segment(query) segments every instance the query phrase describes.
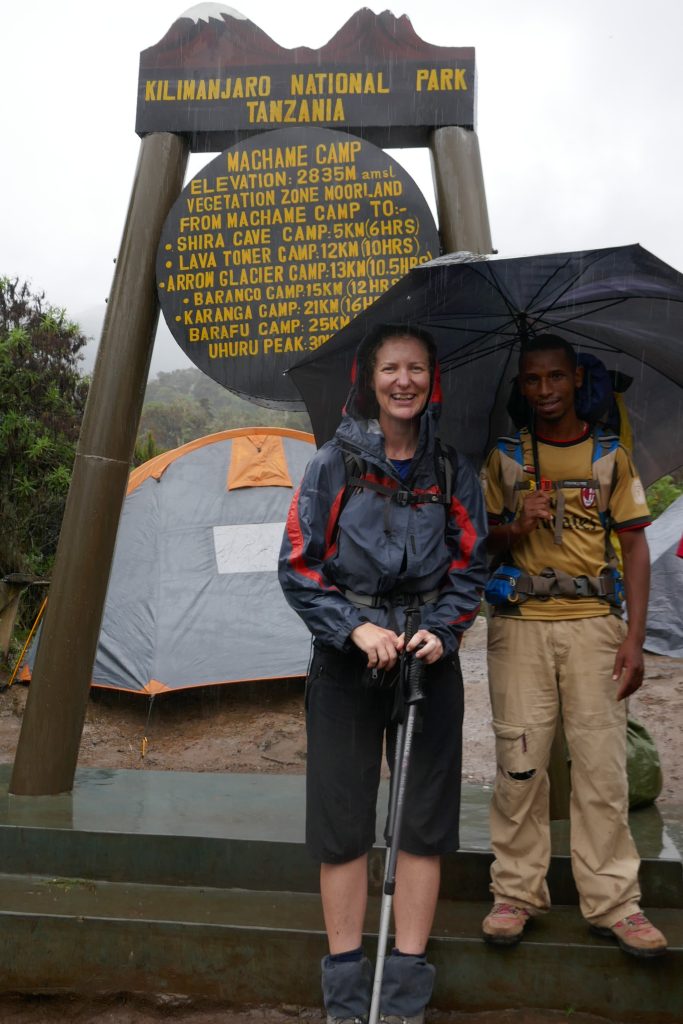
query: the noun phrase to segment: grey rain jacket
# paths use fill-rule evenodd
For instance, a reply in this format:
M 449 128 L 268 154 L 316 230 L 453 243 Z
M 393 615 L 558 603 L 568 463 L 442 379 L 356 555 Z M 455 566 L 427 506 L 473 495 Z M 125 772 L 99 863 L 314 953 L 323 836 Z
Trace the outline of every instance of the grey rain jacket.
M 407 481 L 403 484 L 384 452 L 384 438 L 377 421 L 364 419 L 358 410 L 362 404 L 356 386 L 352 387 L 344 415 L 333 439 L 323 445 L 311 460 L 290 507 L 279 560 L 279 578 L 286 600 L 302 619 L 317 641 L 343 651 L 356 650 L 349 633 L 366 620 L 403 632 L 403 608 L 392 614 L 390 593 L 424 593 L 439 590 L 438 599 L 422 606 L 421 625 L 441 638 L 446 656 L 456 651 L 460 636 L 476 617 L 487 575 L 485 564 L 486 515 L 479 481 L 471 465 L 461 456 L 454 465 L 452 497 L 448 510 L 444 504 L 399 505 L 390 497 L 367 488 L 356 488 L 343 503 L 348 480 L 343 451 L 353 452 L 367 463 L 363 477 L 399 490 L 439 494 L 435 445 L 440 404 L 440 391 L 437 368 L 429 402 L 421 417 L 418 445 Z M 376 608 L 355 606 L 345 595 L 345 591 L 368 595 L 387 595 L 387 603 Z

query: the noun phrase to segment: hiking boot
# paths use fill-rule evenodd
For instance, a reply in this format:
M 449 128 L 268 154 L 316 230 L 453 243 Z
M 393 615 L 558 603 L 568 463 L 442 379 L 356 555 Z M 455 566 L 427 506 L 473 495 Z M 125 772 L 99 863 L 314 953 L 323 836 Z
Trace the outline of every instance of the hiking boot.
M 616 939 L 622 950 L 636 957 L 646 958 L 659 956 L 667 952 L 667 941 L 662 932 L 653 925 L 642 912 L 636 912 L 624 918 L 610 927 L 590 925 L 591 931 L 602 936 Z
M 394 953 L 385 959 L 380 998 L 380 1021 L 384 1024 L 423 1024 L 425 1008 L 431 997 L 436 972 L 434 966 L 428 963 L 424 955 L 399 955 Z
M 356 961 L 336 962 L 326 955 L 322 961 L 322 987 L 325 1008 L 327 1012 L 327 1024 L 365 1024 L 368 1017 L 371 997 L 373 973 L 371 964 L 366 956 Z
M 494 945 L 514 945 L 522 939 L 524 929 L 531 916 L 527 910 L 504 902 L 496 902 L 482 923 L 482 931 L 484 940 Z

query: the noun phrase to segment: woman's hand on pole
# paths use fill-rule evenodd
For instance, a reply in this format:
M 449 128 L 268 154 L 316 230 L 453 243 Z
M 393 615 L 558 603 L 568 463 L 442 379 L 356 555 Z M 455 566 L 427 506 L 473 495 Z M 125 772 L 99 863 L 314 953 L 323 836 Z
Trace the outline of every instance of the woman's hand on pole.
M 370 622 L 365 622 L 353 630 L 350 635 L 352 641 L 368 658 L 368 667 L 376 669 L 389 669 L 393 667 L 397 660 L 399 649 L 399 639 L 396 633 Z
M 443 644 L 440 638 L 426 629 L 419 629 L 415 633 L 405 648 L 407 653 L 414 653 L 417 658 L 421 660 L 426 664 L 433 664 L 442 658 L 444 651 Z M 402 651 L 405 641 L 403 633 L 399 639 L 399 649 Z

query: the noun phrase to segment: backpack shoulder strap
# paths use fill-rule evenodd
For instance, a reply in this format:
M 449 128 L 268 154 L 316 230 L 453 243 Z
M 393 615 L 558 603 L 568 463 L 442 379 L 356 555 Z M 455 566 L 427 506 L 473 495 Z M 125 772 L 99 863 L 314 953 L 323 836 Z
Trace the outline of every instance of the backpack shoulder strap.
M 599 518 L 605 534 L 605 557 L 607 564 L 615 570 L 619 571 L 619 560 L 612 534 L 612 523 L 609 507 L 617 476 L 617 453 L 621 443 L 619 436 L 608 429 L 597 426 L 594 431 L 594 441 L 592 459 L 592 470 L 596 485 L 596 494 Z
M 341 453 L 343 458 L 345 473 L 345 487 L 339 505 L 333 529 L 331 533 L 332 540 L 336 542 L 339 526 L 340 517 L 355 487 L 362 485 L 367 466 L 365 460 L 351 451 L 342 448 Z
M 500 454 L 501 480 L 504 508 L 507 515 L 513 517 L 516 511 L 519 491 L 525 487 L 529 481 L 525 481 L 525 466 L 529 464 L 532 457 L 531 448 L 531 440 L 528 430 L 524 429 L 515 434 L 498 438 L 496 446 Z
M 620 440 L 616 434 L 603 428 L 597 427 L 593 433 L 592 473 L 597 485 L 597 494 L 598 508 L 603 526 L 607 528 L 607 520 L 610 501 L 616 480 L 616 461 Z
M 357 486 L 361 481 L 367 469 L 367 465 L 366 461 L 356 454 L 346 449 L 342 449 L 346 478 L 346 492 L 353 486 Z
M 496 446 L 501 453 L 521 465 L 523 464 L 523 441 L 530 437 L 529 432 L 525 427 L 523 429 L 509 436 L 502 436 L 497 439 Z
M 450 506 L 453 493 L 453 480 L 457 472 L 458 462 L 458 453 L 451 445 L 443 442 L 438 436 L 436 439 L 435 452 L 437 483 L 441 492 L 444 497 L 446 506 Z
M 615 453 L 621 442 L 620 437 L 613 431 L 599 426 L 594 429 L 594 451 L 593 460 L 608 454 Z

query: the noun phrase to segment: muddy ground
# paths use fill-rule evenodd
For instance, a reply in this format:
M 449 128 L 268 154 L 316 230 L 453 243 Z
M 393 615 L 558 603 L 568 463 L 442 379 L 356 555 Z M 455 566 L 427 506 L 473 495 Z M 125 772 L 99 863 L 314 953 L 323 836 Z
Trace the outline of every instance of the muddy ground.
M 276 1010 L 260 1007 L 242 1011 L 214 1005 L 192 1006 L 186 1004 L 180 999 L 145 999 L 122 995 L 99 999 L 89 999 L 12 996 L 0 998 L 0 1021 L 4 1024 L 54 1024 L 58 1021 L 67 1021 L 71 1024 L 156 1024 L 160 1021 L 167 1021 L 173 1024 L 323 1024 L 324 1014 L 316 1009 L 292 1007 Z M 480 1014 L 457 1014 L 427 1013 L 427 1024 L 615 1024 L 600 1017 L 570 1011 L 507 1010 Z
M 122 996 L 96 1000 L 38 997 L 12 997 L 0 998 L 0 1024 L 55 1024 L 66 1021 L 70 1024 L 157 1024 L 162 1021 L 178 1024 L 322 1024 L 324 1017 L 319 1009 L 292 1007 L 274 1009 L 261 1007 L 240 1011 L 223 1006 L 189 1004 L 173 998 L 158 1001 Z M 615 1024 L 600 1017 L 572 1011 L 538 1011 L 521 1009 L 470 1014 L 428 1012 L 426 1024 Z
M 247 684 L 182 692 L 156 698 L 150 709 L 147 699 L 111 691 L 93 691 L 88 707 L 79 760 L 79 766 L 146 770 L 223 771 L 277 773 L 303 773 L 305 769 L 305 737 L 301 682 Z M 227 1006 L 201 1005 L 180 1000 L 150 1000 L 127 996 L 111 996 L 100 1001 L 64 998 L 0 996 L 0 1024 L 54 1024 L 65 1019 L 80 1024 L 154 1024 L 161 1020 L 190 1024 L 283 1024 L 298 1020 L 317 1023 L 322 1020 L 319 1008 L 290 1007 L 241 1011 Z M 683 772 L 683 745 L 680 740 L 683 721 L 683 660 L 646 655 L 646 683 L 630 703 L 630 715 L 645 725 L 657 743 L 664 773 L 664 787 L 658 803 L 680 803 Z M 486 622 L 481 617 L 467 636 L 461 653 L 466 690 L 463 778 L 470 782 L 490 783 L 495 772 L 485 665 Z M 572 1012 L 518 1010 L 499 1013 L 429 1015 L 430 1024 L 554 1024 L 567 1020 L 575 1024 L 597 1024 L 598 1018 Z M 0 693 L 0 763 L 13 761 L 28 689 L 17 684 Z M 143 739 L 147 738 L 146 753 L 142 757 Z
M 79 757 L 80 767 L 275 773 L 304 773 L 306 747 L 301 681 L 275 681 L 189 690 L 157 696 L 150 707 L 148 698 L 114 691 L 94 690 L 89 701 Z M 664 786 L 659 802 L 681 802 L 681 780 L 683 776 L 683 745 L 680 740 L 683 723 L 683 660 L 646 654 L 646 682 L 629 703 L 629 714 L 646 726 L 656 741 L 663 766 Z M 465 705 L 463 780 L 488 784 L 493 781 L 495 761 L 490 719 L 485 656 L 486 622 L 482 616 L 465 637 L 461 653 L 466 698 Z M 0 693 L 0 762 L 11 762 L 16 748 L 28 687 L 17 684 Z M 146 755 L 142 756 L 143 740 L 147 738 Z

